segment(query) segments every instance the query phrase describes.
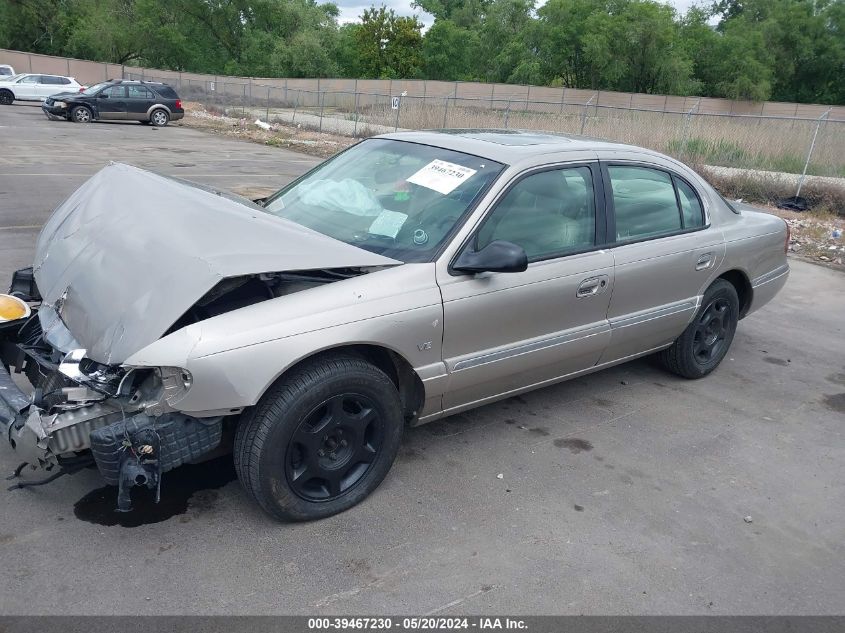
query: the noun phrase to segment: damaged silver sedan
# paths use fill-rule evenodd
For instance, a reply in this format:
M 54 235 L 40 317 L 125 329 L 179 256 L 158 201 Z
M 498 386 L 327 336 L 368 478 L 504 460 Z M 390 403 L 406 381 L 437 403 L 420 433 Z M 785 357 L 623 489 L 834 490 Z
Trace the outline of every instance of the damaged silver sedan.
M 33 268 L 16 271 L 9 295 L 0 298 L 0 429 L 22 461 L 18 476 L 29 466 L 47 471 L 42 480 L 22 479 L 17 487 L 36 485 L 95 463 L 106 482 L 119 487 L 118 510 L 129 511 L 134 486 L 158 491 L 172 468 L 232 449 L 238 477 L 249 495 L 274 517 L 287 520 L 315 519 L 346 510 L 372 492 L 391 469 L 405 425 L 416 425 L 649 354 L 657 354 L 670 372 L 697 379 L 714 370 L 727 353 L 739 320 L 774 297 L 788 278 L 786 223 L 772 216 L 730 206 L 690 168 L 660 154 L 634 147 L 555 135 L 470 131 L 399 133 L 362 141 L 259 203 L 120 164 L 106 166 L 59 206 L 39 235 Z

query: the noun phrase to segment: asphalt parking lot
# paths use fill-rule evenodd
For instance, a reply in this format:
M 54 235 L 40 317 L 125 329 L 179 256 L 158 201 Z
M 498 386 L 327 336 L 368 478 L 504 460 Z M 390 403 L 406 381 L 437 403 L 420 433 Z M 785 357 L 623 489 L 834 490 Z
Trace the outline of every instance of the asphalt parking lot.
M 845 275 L 801 262 L 794 262 L 786 290 L 771 304 L 741 323 L 728 358 L 712 376 L 692 383 L 664 373 L 646 361 L 638 361 L 407 431 L 399 459 L 377 493 L 351 511 L 317 523 L 288 525 L 271 522 L 243 493 L 225 460 L 164 475 L 162 521 L 130 527 L 106 524 L 98 473 L 88 470 L 37 489 L 0 493 L 0 613 L 5 614 L 455 614 L 843 614 L 845 600 Z M 111 159 L 226 188 L 281 186 L 316 163 L 316 159 L 279 149 L 216 137 L 176 125 L 159 130 L 133 123 L 83 125 L 47 121 L 36 106 L 0 107 L 0 280 L 5 288 L 12 270 L 29 264 L 38 228 L 62 199 Z M 10 447 L 0 445 L 0 473 L 10 472 L 18 462 Z

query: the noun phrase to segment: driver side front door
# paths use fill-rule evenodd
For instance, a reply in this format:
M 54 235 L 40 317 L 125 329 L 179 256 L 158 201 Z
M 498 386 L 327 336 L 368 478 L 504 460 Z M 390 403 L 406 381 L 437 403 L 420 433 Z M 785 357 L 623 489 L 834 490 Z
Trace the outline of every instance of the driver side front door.
M 114 120 L 125 119 L 127 111 L 126 92 L 126 87 L 122 85 L 115 85 L 104 89 L 98 94 L 97 103 L 99 118 L 105 120 Z
M 525 248 L 529 263 L 526 271 L 515 273 L 448 274 L 438 276 L 444 307 L 443 357 L 449 374 L 449 386 L 442 405 L 448 413 L 546 384 L 595 365 L 611 339 L 607 313 L 612 288 L 614 264 L 612 253 L 603 248 L 606 223 L 601 178 L 596 162 L 537 169 L 520 176 L 503 192 L 466 247 L 478 250 L 496 239 L 511 242 Z

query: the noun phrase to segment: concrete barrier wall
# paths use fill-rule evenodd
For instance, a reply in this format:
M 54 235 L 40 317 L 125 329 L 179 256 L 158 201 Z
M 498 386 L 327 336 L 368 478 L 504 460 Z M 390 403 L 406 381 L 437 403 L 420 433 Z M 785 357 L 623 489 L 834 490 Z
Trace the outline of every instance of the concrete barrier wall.
M 564 113 L 564 106 L 584 105 L 665 112 L 693 112 L 701 114 L 718 114 L 810 118 L 818 118 L 830 108 L 830 120 L 845 120 L 845 106 L 834 106 L 773 102 L 751 102 L 702 97 L 686 97 L 489 83 L 408 80 L 252 78 L 172 71 L 128 66 L 0 49 L 0 64 L 10 64 L 19 72 L 33 72 L 74 76 L 82 84 L 89 85 L 112 78 L 124 78 L 159 80 L 173 84 L 178 89 L 187 88 L 219 91 L 229 97 L 240 95 L 245 99 L 260 98 L 267 86 L 284 93 L 286 99 L 300 99 L 302 105 L 311 107 L 320 105 L 319 92 L 344 93 L 364 93 L 358 99 L 363 106 L 381 103 L 384 97 L 400 95 L 404 92 L 413 97 L 452 99 L 455 105 L 472 105 L 484 100 L 489 108 L 550 112 L 553 104 L 560 104 L 560 111 Z

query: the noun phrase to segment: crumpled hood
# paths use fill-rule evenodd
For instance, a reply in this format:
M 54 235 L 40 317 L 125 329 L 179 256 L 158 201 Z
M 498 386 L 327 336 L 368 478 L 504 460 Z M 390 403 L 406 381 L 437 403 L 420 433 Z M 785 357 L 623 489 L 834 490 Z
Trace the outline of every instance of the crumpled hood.
M 34 270 L 43 303 L 38 315 L 47 340 L 64 351 L 72 347 L 85 348 L 89 359 L 115 365 L 162 336 L 184 313 L 223 278 L 267 272 L 392 265 L 401 263 L 338 241 L 267 213 L 253 203 L 115 162 L 98 172 L 58 207 L 43 228 L 37 240 Z
M 65 92 L 61 92 L 49 95 L 48 98 L 55 99 L 71 98 L 75 98 L 79 97 L 81 93 L 79 91 L 75 92 L 67 91 L 63 91 Z

